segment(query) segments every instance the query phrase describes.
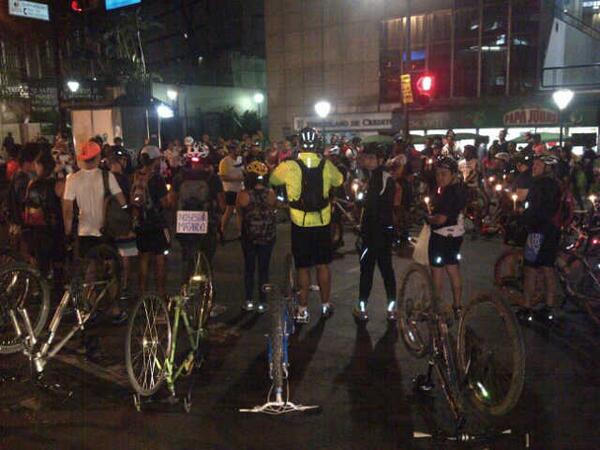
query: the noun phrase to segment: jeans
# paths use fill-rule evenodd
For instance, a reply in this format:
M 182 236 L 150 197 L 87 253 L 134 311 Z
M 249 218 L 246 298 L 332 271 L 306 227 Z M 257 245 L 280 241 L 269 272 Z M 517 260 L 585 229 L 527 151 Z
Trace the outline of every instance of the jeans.
M 360 256 L 360 276 L 359 299 L 366 302 L 369 298 L 372 287 L 375 265 L 377 264 L 383 279 L 387 297 L 387 300 L 394 299 L 396 294 L 396 279 L 392 264 L 392 252 L 393 230 L 382 230 L 378 233 L 369 233 L 364 236 Z
M 245 268 L 244 279 L 246 300 L 253 300 L 254 290 L 254 285 L 256 266 L 258 260 L 259 299 L 261 303 L 265 301 L 266 296 L 261 287 L 269 282 L 269 266 L 274 243 L 267 244 L 263 245 L 250 243 L 242 241 L 242 248 L 244 256 Z

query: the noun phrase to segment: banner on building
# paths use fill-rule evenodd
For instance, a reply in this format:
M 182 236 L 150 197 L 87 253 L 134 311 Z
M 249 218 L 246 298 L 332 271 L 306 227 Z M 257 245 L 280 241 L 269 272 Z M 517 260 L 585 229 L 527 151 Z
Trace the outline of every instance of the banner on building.
M 504 114 L 503 120 L 504 126 L 526 126 L 549 125 L 559 124 L 559 115 L 558 111 L 544 108 L 534 107 L 532 108 L 521 108 L 512 110 Z
M 391 112 L 385 113 L 376 113 L 366 113 L 330 115 L 325 119 L 321 119 L 317 117 L 296 117 L 294 120 L 294 129 L 299 130 L 307 126 L 320 129 L 327 132 L 342 131 L 391 131 L 392 127 L 391 121 L 392 117 Z

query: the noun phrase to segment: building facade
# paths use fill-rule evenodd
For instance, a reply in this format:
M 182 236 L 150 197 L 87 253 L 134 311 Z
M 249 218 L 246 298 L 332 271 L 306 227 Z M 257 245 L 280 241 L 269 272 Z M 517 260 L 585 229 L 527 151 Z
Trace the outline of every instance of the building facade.
M 416 134 L 444 132 L 449 128 L 495 137 L 500 128 L 509 127 L 514 136 L 525 130 L 558 131 L 560 118 L 550 97 L 554 88 L 574 85 L 582 78 L 586 80 L 585 95 L 576 95 L 572 105 L 562 118 L 574 134 L 597 132 L 600 75 L 593 63 L 600 63 L 600 47 L 586 2 L 558 2 L 542 0 L 401 0 L 267 0 L 265 5 L 268 84 L 271 134 L 279 138 L 306 124 L 317 125 L 329 132 L 352 134 L 391 133 L 399 130 L 404 120 L 400 76 L 408 73 L 414 78 L 424 73 L 434 78 L 433 96 L 427 105 L 410 105 L 410 129 Z M 320 99 L 332 103 L 332 113 L 325 119 L 316 118 L 313 105 Z M 562 44 L 562 59 L 552 48 Z M 568 70 L 545 70 L 555 66 L 569 66 Z M 578 51 L 572 48 L 577 45 L 583 47 Z

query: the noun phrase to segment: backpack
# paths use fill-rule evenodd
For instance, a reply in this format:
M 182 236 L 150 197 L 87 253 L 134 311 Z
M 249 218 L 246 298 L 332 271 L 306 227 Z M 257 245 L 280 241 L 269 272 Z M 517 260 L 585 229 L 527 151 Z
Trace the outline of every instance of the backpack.
M 210 197 L 210 189 L 207 180 L 187 180 L 183 181 L 179 188 L 178 199 L 178 204 L 177 211 L 206 211 L 209 209 Z
M 323 198 L 324 180 L 323 174 L 326 161 L 323 157 L 318 166 L 313 168 L 308 168 L 302 160 L 297 159 L 296 162 L 301 170 L 301 192 L 299 200 L 289 202 L 289 206 L 293 208 L 304 212 L 304 219 L 306 218 L 306 214 L 310 212 L 321 212 L 329 203 L 329 199 L 324 197 Z
M 135 175 L 130 195 L 131 201 L 130 200 L 131 205 L 135 207 L 137 212 L 136 219 L 136 227 L 142 226 L 146 226 L 150 228 L 155 227 L 162 228 L 162 217 L 161 213 L 155 205 L 149 190 L 148 183 L 153 174 L 152 172 L 137 171 Z
M 104 224 L 102 230 L 103 235 L 113 238 L 124 237 L 130 234 L 132 230 L 132 222 L 129 210 L 121 206 L 115 196 L 110 192 L 109 183 L 109 172 L 105 171 L 102 171 L 103 184 L 104 190 Z
M 243 230 L 244 240 L 254 244 L 263 245 L 270 244 L 275 240 L 276 232 L 275 218 L 273 209 L 267 205 L 268 190 L 263 190 L 255 190 L 249 191 L 250 201 L 248 207 L 244 209 L 243 224 Z

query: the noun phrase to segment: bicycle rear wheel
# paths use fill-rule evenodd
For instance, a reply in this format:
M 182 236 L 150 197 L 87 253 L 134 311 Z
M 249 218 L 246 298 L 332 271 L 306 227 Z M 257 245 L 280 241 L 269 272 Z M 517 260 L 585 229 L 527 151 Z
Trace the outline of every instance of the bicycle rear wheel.
M 191 324 L 200 328 L 204 328 L 210 316 L 210 313 L 213 306 L 214 296 L 212 271 L 208 260 L 203 252 L 198 252 L 196 259 L 194 271 L 188 282 L 188 292 L 190 298 L 185 305 L 185 309 Z
M 24 265 L 17 264 L 8 266 L 0 270 L 0 291 L 2 295 L 0 302 L 0 354 L 11 354 L 22 350 L 23 346 L 16 334 L 9 313 L 10 309 L 23 308 L 27 311 L 35 336 L 39 335 L 46 323 L 48 317 L 50 300 L 50 292 L 47 284 L 41 275 L 35 270 Z M 18 321 L 21 317 L 17 312 Z M 21 326 L 24 333 L 26 330 Z
M 494 266 L 494 284 L 504 292 L 510 304 L 517 305 L 524 305 L 523 282 L 524 284 L 523 261 L 523 251 L 520 249 L 512 249 L 503 253 L 497 260 Z M 536 288 L 532 306 L 534 306 L 543 300 L 545 290 L 543 277 L 538 274 L 536 281 Z
M 125 347 L 126 366 L 130 384 L 137 393 L 143 396 L 150 396 L 157 392 L 165 381 L 166 374 L 165 365 L 171 347 L 172 337 L 170 320 L 167 307 L 162 298 L 156 295 L 150 294 L 142 297 L 135 306 L 129 319 Z
M 429 330 L 428 317 L 432 308 L 433 290 L 431 277 L 426 267 L 419 264 L 411 264 L 402 278 L 397 300 L 398 308 L 398 321 L 404 343 L 410 353 L 419 358 L 426 356 L 431 351 L 432 337 Z
M 517 403 L 523 390 L 525 371 L 525 350 L 521 329 L 514 314 L 506 302 L 498 296 L 484 294 L 477 297 L 467 306 L 460 321 L 458 331 L 458 360 L 460 372 L 464 375 L 465 387 L 464 397 L 479 411 L 492 416 L 502 416 L 511 411 Z
M 590 317 L 595 323 L 600 325 L 600 270 L 598 270 L 598 265 L 600 261 L 598 257 L 590 258 L 588 266 L 581 257 L 573 255 L 564 263 L 559 272 L 561 281 L 568 294 L 577 298 Z
M 120 298 L 122 285 L 121 277 L 122 273 L 121 260 L 119 255 L 115 249 L 109 245 L 102 244 L 92 248 L 79 262 L 79 266 L 75 270 L 75 275 L 80 277 L 83 284 L 82 289 L 82 308 L 88 312 L 99 311 L 103 312 L 108 310 Z
M 284 338 L 285 316 L 284 307 L 285 309 L 284 299 L 278 299 L 273 306 L 272 311 L 272 321 L 271 344 L 272 348 L 271 365 L 271 375 L 273 379 L 273 384 L 275 397 L 275 401 L 279 402 L 283 401 L 284 371 Z

